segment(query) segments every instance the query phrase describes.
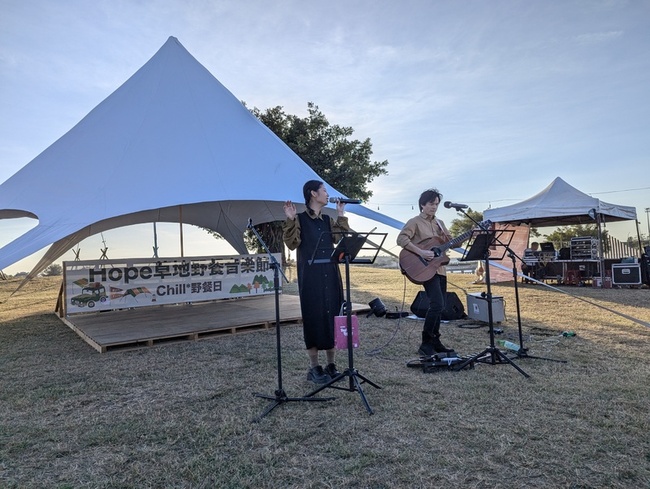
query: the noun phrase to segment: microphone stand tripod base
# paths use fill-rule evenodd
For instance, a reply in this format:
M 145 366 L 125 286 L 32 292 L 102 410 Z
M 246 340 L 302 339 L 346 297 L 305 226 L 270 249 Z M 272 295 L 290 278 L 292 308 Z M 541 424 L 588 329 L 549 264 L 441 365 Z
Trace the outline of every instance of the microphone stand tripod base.
M 516 352 L 512 352 L 513 358 L 522 359 L 536 359 L 549 361 L 561 363 L 568 363 L 568 361 L 566 360 L 557 359 L 537 356 L 527 354 L 528 350 L 527 348 L 522 348 Z
M 502 364 L 509 364 L 525 377 L 529 378 L 530 376 L 518 366 L 500 350 L 496 347 L 490 346 L 480 353 L 466 360 L 462 363 L 454 368 L 452 369 L 455 371 L 459 371 L 469 365 L 471 366 L 473 362 L 491 364 L 491 365 Z
M 378 389 L 381 389 L 381 387 L 362 375 L 354 368 L 347 368 L 346 370 L 340 373 L 329 381 L 308 394 L 307 395 L 309 398 L 322 390 L 328 387 L 341 390 L 345 390 L 351 392 L 357 391 L 358 392 L 365 407 L 369 414 L 374 414 L 374 412 L 370 406 L 361 385 L 362 383 L 366 383 Z M 344 387 L 338 386 L 334 384 L 347 377 L 349 378 L 349 387 Z
M 273 396 L 259 393 L 255 393 L 254 396 L 266 399 L 273 401 L 267 407 L 254 421 L 259 421 L 277 407 L 282 404 L 289 402 L 305 401 L 310 402 L 316 402 L 331 401 L 335 399 L 334 397 L 321 398 L 307 397 L 288 397 L 283 389 L 277 389 Z

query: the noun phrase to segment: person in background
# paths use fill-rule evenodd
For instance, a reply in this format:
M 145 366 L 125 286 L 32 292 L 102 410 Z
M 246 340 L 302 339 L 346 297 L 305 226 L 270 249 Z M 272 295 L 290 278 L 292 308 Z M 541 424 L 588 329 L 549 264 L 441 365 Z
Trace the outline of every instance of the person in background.
M 303 185 L 303 192 L 306 208 L 304 212 L 298 213 L 294 203 L 286 201 L 283 208 L 286 218 L 283 227 L 283 241 L 290 250 L 297 250 L 297 266 L 298 284 L 303 324 L 303 334 L 309 360 L 308 380 L 318 384 L 324 384 L 339 373 L 335 364 L 334 329 L 334 317 L 338 315 L 344 300 L 342 282 L 338 263 L 327 261 L 334 249 L 334 244 L 350 229 L 347 218 L 344 214 L 345 203 L 337 202 L 337 220 L 322 213 L 323 208 L 328 204 L 328 194 L 322 181 L 310 180 Z M 319 360 L 320 350 L 325 350 L 326 366 L 322 367 Z M 324 263 L 309 263 L 313 258 L 323 258 Z M 313 253 L 318 249 L 315 257 Z
M 401 230 L 396 240 L 398 245 L 428 261 L 435 259 L 435 253 L 428 248 L 421 248 L 417 245 L 433 238 L 435 242 L 441 244 L 450 241 L 452 237 L 442 221 L 435 216 L 442 197 L 441 193 L 436 189 L 428 189 L 421 194 L 418 201 L 420 214 L 410 219 Z M 453 352 L 453 350 L 444 346 L 440 339 L 441 314 L 445 307 L 447 284 L 447 280 L 445 266 L 440 266 L 432 278 L 423 283 L 429 302 L 422 333 L 422 342 L 417 353 L 423 356 L 431 356 L 435 353 Z

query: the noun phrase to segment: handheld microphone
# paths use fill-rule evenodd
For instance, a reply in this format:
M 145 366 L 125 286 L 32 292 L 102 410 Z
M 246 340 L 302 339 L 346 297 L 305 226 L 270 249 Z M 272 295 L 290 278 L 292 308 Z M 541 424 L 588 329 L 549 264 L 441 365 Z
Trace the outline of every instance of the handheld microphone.
M 347 204 L 361 204 L 362 201 L 359 199 L 351 199 L 334 197 L 330 197 L 329 200 L 330 203 L 335 203 L 341 202 Z
M 463 204 L 453 203 L 449 201 L 445 201 L 447 202 L 444 202 L 444 207 L 450 209 L 448 208 L 453 208 L 457 210 L 464 209 L 468 208 L 470 206 Z

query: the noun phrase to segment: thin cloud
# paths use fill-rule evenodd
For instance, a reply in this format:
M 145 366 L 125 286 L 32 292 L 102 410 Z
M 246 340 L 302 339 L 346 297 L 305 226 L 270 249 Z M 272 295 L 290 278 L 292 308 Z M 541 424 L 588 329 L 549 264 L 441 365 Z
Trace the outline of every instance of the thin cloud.
M 611 31 L 607 32 L 590 33 L 584 34 L 575 37 L 576 42 L 580 45 L 587 46 L 592 46 L 594 45 L 608 43 L 621 37 L 624 35 L 624 31 Z

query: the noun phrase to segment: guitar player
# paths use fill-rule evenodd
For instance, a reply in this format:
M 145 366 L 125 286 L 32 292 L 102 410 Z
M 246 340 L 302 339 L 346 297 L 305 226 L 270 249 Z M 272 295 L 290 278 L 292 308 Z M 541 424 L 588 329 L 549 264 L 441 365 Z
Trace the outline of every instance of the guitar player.
M 396 241 L 399 246 L 427 262 L 436 259 L 435 253 L 428 247 L 420 247 L 433 243 L 442 243 L 451 240 L 451 235 L 442 221 L 435 216 L 442 197 L 441 193 L 436 189 L 428 189 L 421 194 L 418 201 L 420 214 L 410 219 L 399 233 Z M 453 352 L 453 350 L 444 346 L 440 339 L 440 331 L 441 315 L 445 306 L 447 283 L 445 266 L 439 266 L 432 277 L 422 283 L 429 300 L 429 307 L 426 314 L 422 334 L 422 343 L 419 348 L 418 354 L 429 357 L 437 353 Z

